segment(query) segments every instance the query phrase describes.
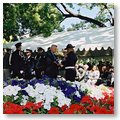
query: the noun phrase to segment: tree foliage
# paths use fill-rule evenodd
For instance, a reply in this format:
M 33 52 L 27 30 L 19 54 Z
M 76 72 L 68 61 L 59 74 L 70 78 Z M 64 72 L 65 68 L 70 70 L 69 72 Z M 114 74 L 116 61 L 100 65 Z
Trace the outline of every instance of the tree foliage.
M 73 25 L 72 23 L 71 27 L 70 27 L 66 30 L 71 31 L 81 29 L 97 28 L 98 27 L 113 26 L 114 26 L 114 6 L 113 4 L 103 3 L 85 3 L 87 4 L 79 3 L 77 5 L 78 7 L 77 12 L 78 10 L 78 14 L 73 13 L 71 14 L 72 11 L 70 9 L 69 11 L 67 6 L 69 6 L 69 8 L 74 9 L 75 9 L 75 4 L 71 3 L 67 3 L 66 6 L 66 8 L 68 12 L 69 15 L 70 13 L 70 16 L 69 17 L 74 17 L 81 18 L 79 17 L 84 15 L 82 15 L 80 10 L 83 8 L 85 8 L 89 10 L 90 11 L 96 8 L 99 10 L 96 16 L 94 17 L 96 18 L 92 18 L 90 23 L 90 21 L 87 21 L 86 17 L 84 20 L 79 23 Z M 99 21 L 95 23 L 94 24 L 93 19 L 97 21 Z M 67 17 L 66 16 L 65 14 L 65 17 L 66 18 L 69 18 Z
M 4 36 L 4 37 L 8 39 L 8 36 L 16 34 L 21 34 L 25 32 L 25 31 L 29 29 L 31 35 L 43 34 L 44 37 L 50 36 L 54 29 L 57 29 L 60 25 L 60 21 L 62 20 L 62 16 L 58 10 L 51 4 L 47 4 L 35 3 L 22 3 L 14 4 L 4 3 L 3 8 L 4 8 L 3 11 L 4 30 L 3 32 Z
M 54 30 L 60 31 L 58 32 L 64 31 L 65 28 L 64 27 L 60 27 L 60 23 L 66 19 L 69 18 L 73 17 L 78 18 L 83 21 L 80 21 L 82 22 L 76 24 L 72 24 L 72 27 L 67 29 L 70 30 L 75 30 L 88 28 L 92 27 L 94 28 L 99 27 L 114 26 L 114 16 L 112 11 L 114 11 L 114 7 L 113 4 L 103 3 L 92 3 L 86 4 L 76 3 L 76 4 L 72 3 L 26 3 L 4 3 L 3 6 L 3 34 L 5 39 L 9 41 L 9 37 L 10 35 L 15 36 L 17 33 L 17 35 L 21 35 L 25 33 L 25 32 L 29 30 L 31 36 L 39 34 L 42 34 L 46 37 L 51 35 Z M 80 10 L 83 8 L 85 8 L 89 10 L 89 11 L 95 8 L 96 8 L 99 10 L 96 16 L 93 18 L 84 14 L 83 13 L 82 15 Z M 78 7 L 77 13 L 75 13 L 73 12 L 77 4 L 77 9 Z

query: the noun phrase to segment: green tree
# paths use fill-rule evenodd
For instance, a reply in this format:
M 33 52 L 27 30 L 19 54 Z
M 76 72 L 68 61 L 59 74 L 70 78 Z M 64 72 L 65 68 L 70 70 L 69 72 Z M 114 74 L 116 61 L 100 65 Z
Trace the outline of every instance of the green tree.
M 69 3 L 44 3 L 4 3 L 3 6 L 3 34 L 5 39 L 9 41 L 9 37 L 10 35 L 15 36 L 16 34 L 19 35 L 22 33 L 23 33 L 28 30 L 29 30 L 31 35 L 43 34 L 44 37 L 50 36 L 54 30 L 63 31 L 64 31 L 64 28 L 60 27 L 61 22 L 68 18 L 74 17 L 79 19 L 83 21 L 79 22 L 81 23 L 73 24 L 71 28 L 68 28 L 68 32 L 70 30 L 75 30 L 87 28 L 93 27 L 91 28 L 102 27 L 106 27 L 107 25 L 112 26 L 114 26 L 114 16 L 112 10 L 113 12 L 114 8 L 113 4 L 103 3 L 91 3 L 87 4 L 75 3 L 77 4 Z M 83 7 L 89 10 L 93 10 L 96 6 L 98 9 L 99 10 L 97 15 L 93 18 L 86 16 L 83 14 L 81 14 L 81 8 L 83 8 Z M 77 13 L 73 13 L 73 10 L 71 9 L 75 9 L 76 4 L 78 7 Z
M 72 31 L 81 29 L 82 30 L 86 28 L 86 24 L 85 21 L 81 21 L 80 23 L 72 24 L 71 23 L 71 27 L 66 30 L 68 31 Z
M 66 4 L 62 3 L 58 4 L 54 3 L 54 6 L 60 11 L 64 18 L 63 20 L 69 18 L 73 17 L 78 18 L 85 21 L 87 23 L 91 23 L 91 26 L 105 27 L 107 26 L 106 23 L 109 22 L 110 24 L 110 26 L 114 26 L 114 16 L 112 12 L 114 10 L 114 6 L 113 4 L 105 3 L 89 3 L 85 4 L 77 3 L 79 4 L 68 3 Z M 80 11 L 81 8 L 85 8 L 89 10 L 91 10 L 95 8 L 96 6 L 99 10 L 98 13 L 95 18 L 92 18 L 81 14 Z M 71 9 L 75 9 L 75 5 L 76 5 L 80 8 L 77 10 L 78 12 L 77 14 L 72 11 Z M 59 7 L 60 6 L 62 7 Z
M 10 38 L 9 37 L 10 35 L 14 35 L 18 33 L 19 26 L 17 22 L 16 23 L 17 15 L 17 10 L 15 6 L 13 5 L 15 4 L 4 4 L 3 9 L 4 7 L 3 11 L 4 15 L 3 13 L 3 37 L 7 39 L 5 40 L 9 40 Z
M 56 7 L 55 8 L 52 4 L 44 3 L 46 4 L 38 3 L 17 3 L 19 4 L 4 3 L 3 6 L 3 19 L 4 25 L 3 30 L 4 28 L 3 35 L 4 33 L 4 38 L 7 38 L 7 40 L 9 40 L 8 37 L 11 35 L 18 34 L 20 34 L 28 29 L 30 30 L 30 33 L 33 37 L 33 35 L 42 34 L 46 37 L 51 35 L 54 30 L 55 29 L 59 28 L 60 24 L 60 22 L 63 18 L 59 11 L 58 11 Z

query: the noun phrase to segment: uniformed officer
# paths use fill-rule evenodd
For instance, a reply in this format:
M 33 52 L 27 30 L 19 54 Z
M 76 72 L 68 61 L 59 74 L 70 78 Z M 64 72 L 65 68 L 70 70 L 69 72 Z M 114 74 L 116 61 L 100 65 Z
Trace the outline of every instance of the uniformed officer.
M 46 59 L 45 52 L 43 48 L 39 47 L 38 50 L 38 52 L 36 56 L 35 57 L 35 71 L 36 77 L 37 79 L 42 78 L 43 73 L 44 75 L 45 69 Z
M 6 53 L 4 54 L 3 61 L 3 79 L 5 80 L 10 79 L 10 61 L 11 49 L 10 48 L 6 48 Z
M 67 50 L 67 55 L 65 59 L 65 60 L 62 61 L 63 66 L 65 67 L 65 72 L 66 70 L 65 75 L 66 80 L 74 81 L 76 76 L 76 70 L 75 65 L 77 61 L 77 57 L 74 51 L 74 47 L 76 47 L 71 45 L 71 44 L 68 44 L 65 49 Z
M 33 78 L 34 68 L 34 58 L 32 56 L 32 50 L 30 49 L 26 49 L 26 54 L 25 63 L 24 74 L 24 78 L 27 80 L 29 80 Z
M 57 57 L 55 54 L 57 50 L 57 45 L 52 45 L 48 51 L 47 50 L 46 57 L 46 71 L 45 72 L 48 77 L 53 78 L 57 78 L 58 73 L 58 69 L 59 65 Z
M 15 78 L 16 77 L 21 78 L 22 76 L 23 71 L 24 67 L 24 59 L 23 52 L 21 50 L 22 43 L 20 42 L 16 44 L 15 43 L 16 49 L 17 50 L 13 52 L 11 58 L 11 69 L 13 73 L 12 77 Z

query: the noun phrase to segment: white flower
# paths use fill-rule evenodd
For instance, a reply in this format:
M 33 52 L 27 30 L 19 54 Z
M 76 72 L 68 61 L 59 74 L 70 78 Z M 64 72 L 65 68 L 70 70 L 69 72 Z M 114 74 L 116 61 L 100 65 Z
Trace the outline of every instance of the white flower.
M 69 106 L 71 102 L 71 100 L 70 99 L 65 97 L 64 93 L 61 91 L 57 90 L 57 95 L 56 93 L 58 101 L 58 106 L 61 107 L 66 104 L 67 105 Z
M 13 95 L 16 96 L 17 95 L 19 90 L 21 90 L 21 88 L 17 86 L 14 86 L 13 88 L 14 92 L 13 90 Z
M 21 90 L 21 88 L 17 86 L 13 86 L 9 85 L 5 87 L 3 91 L 3 94 L 6 96 L 7 95 L 11 96 L 12 95 L 16 96 L 17 95 L 19 90 Z
M 44 92 L 46 88 L 47 87 L 43 84 L 37 83 L 35 86 L 35 90 L 39 92 L 40 93 L 44 93 Z
M 70 106 L 71 102 L 71 99 L 66 98 L 65 104 L 68 106 Z
M 47 104 L 53 102 L 54 97 L 51 92 L 51 90 L 47 89 L 46 89 L 44 94 L 45 98 L 45 101 Z
M 19 99 L 19 96 L 15 96 L 14 99 L 15 101 L 18 97 Z
M 61 107 L 66 104 L 68 106 L 71 104 L 71 100 L 65 97 L 64 93 L 60 90 L 55 89 L 57 88 L 51 86 L 38 83 L 34 86 L 36 87 L 34 89 L 33 86 L 29 85 L 24 89 L 28 94 L 29 96 L 34 97 L 35 97 L 35 103 L 42 102 L 43 102 L 43 105 L 45 109 L 50 110 L 51 107 L 51 103 L 54 102 L 54 98 L 57 98 L 59 108 L 60 107 Z M 27 102 L 29 98 L 28 97 L 28 96 L 23 95 L 22 98 L 22 102 L 19 104 L 24 105 L 27 103 Z M 8 93 L 10 96 L 12 91 L 13 94 L 13 86 L 8 86 L 7 89 L 5 87 L 4 91 L 8 91 L 11 93 Z M 18 89 L 19 91 L 18 87 L 14 87 L 14 89 L 17 93 Z M 4 92 L 5 95 L 6 92 Z M 17 99 L 17 97 L 14 98 Z M 14 95 L 16 94 L 15 92 Z
M 28 100 L 28 96 L 22 95 L 23 99 Z
M 76 95 L 78 96 L 76 97 L 81 97 L 81 96 L 77 90 L 75 94 Z
M 27 101 L 28 100 L 23 99 L 21 103 L 19 104 L 23 105 L 26 105 Z
M 44 95 L 39 95 L 37 96 L 36 97 L 36 103 L 40 102 L 45 100 L 45 99 Z
M 28 96 L 22 95 L 22 99 L 23 98 L 21 103 L 19 104 L 24 105 L 26 104 L 28 100 Z
M 45 109 L 50 110 L 51 106 L 51 105 L 47 103 L 43 103 L 45 104 L 43 105 Z
M 27 90 L 25 91 L 29 93 L 29 91 L 31 91 L 35 89 L 30 85 L 29 85 L 23 90 Z
M 36 97 L 38 95 L 38 91 L 33 88 L 32 86 L 28 85 L 29 86 L 24 89 L 25 91 L 26 89 L 26 93 L 27 92 L 29 96 L 34 97 Z

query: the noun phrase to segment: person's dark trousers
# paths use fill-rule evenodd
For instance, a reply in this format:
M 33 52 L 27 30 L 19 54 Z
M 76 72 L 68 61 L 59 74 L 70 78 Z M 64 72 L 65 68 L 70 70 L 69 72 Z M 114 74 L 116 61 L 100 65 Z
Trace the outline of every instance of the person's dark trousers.
M 12 78 L 17 78 L 15 77 L 22 78 L 23 77 L 19 70 L 13 70 Z
M 57 78 L 58 73 L 58 69 L 57 65 L 54 64 L 46 68 L 45 74 L 49 77 L 52 78 Z
M 42 69 L 36 69 L 35 71 L 35 75 L 37 79 L 38 79 L 42 78 L 41 71 L 42 73 Z
M 66 80 L 70 80 L 71 82 L 75 81 L 76 74 L 76 70 L 74 69 L 67 69 L 66 72 L 65 76 Z
M 33 77 L 34 76 L 30 73 L 25 73 L 24 79 L 27 80 L 31 80 Z

